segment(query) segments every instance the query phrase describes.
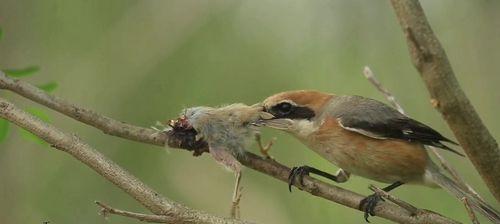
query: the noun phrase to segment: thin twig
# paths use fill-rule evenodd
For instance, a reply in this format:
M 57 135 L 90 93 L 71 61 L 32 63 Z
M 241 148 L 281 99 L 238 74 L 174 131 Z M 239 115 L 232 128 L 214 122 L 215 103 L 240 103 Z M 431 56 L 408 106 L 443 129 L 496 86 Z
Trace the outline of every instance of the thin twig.
M 463 203 L 471 220 L 473 224 L 480 224 L 480 223 L 477 218 L 474 212 L 469 203 L 467 198 L 463 197 L 465 198 L 462 198 L 461 200 Z
M 479 199 L 484 200 L 469 184 L 465 182 L 461 176 L 458 173 L 445 159 L 437 150 L 439 150 L 437 148 L 432 146 L 428 146 L 440 162 L 440 164 L 451 176 L 453 180 L 463 188 L 467 190 L 472 194 L 479 198 Z
M 60 98 L 52 96 L 32 85 L 26 82 L 19 80 L 14 80 L 7 77 L 0 72 L 0 88 L 7 89 L 36 102 L 46 106 L 79 121 L 97 128 L 108 134 L 136 141 L 162 146 L 167 142 L 174 140 L 163 134 L 151 129 L 139 127 L 114 120 L 87 109 L 79 107 Z M 359 210 L 358 205 L 364 196 L 342 188 L 328 184 L 313 178 L 306 176 L 304 179 L 304 185 L 299 187 L 315 196 L 321 197 L 348 207 Z M 449 218 L 443 216 L 434 212 L 424 212 L 415 216 L 404 209 L 390 203 L 380 202 L 377 207 L 376 215 L 380 217 L 400 223 L 416 224 L 417 223 L 460 223 Z M 244 165 L 259 172 L 266 174 L 274 178 L 282 181 L 288 184 L 288 176 L 291 169 L 275 161 L 262 158 L 250 152 L 246 152 L 244 156 L 240 158 L 240 162 Z M 23 122 L 20 126 L 28 127 L 34 125 L 30 122 Z M 177 148 L 182 147 L 177 144 Z M 2 111 L 0 107 L 0 115 Z M 205 152 L 209 150 L 205 148 Z
M 369 188 L 370 189 L 381 196 L 396 204 L 410 212 L 415 215 L 421 212 L 422 212 L 422 210 L 408 203 L 401 200 L 385 191 L 373 185 L 370 185 Z
M 365 66 L 363 72 L 364 76 L 382 93 L 393 107 L 397 109 L 400 113 L 405 114 L 405 112 L 401 105 L 398 102 L 392 93 L 381 84 L 378 80 L 375 75 L 372 71 L 368 66 Z
M 118 209 L 109 206 L 101 202 L 97 201 L 95 201 L 96 204 L 101 207 L 101 209 L 100 214 L 103 215 L 106 219 L 109 214 L 111 214 L 118 215 L 131 218 L 137 219 L 144 222 L 159 223 L 174 223 L 179 220 L 177 220 L 167 216 L 158 215 L 146 214 L 131 212 Z

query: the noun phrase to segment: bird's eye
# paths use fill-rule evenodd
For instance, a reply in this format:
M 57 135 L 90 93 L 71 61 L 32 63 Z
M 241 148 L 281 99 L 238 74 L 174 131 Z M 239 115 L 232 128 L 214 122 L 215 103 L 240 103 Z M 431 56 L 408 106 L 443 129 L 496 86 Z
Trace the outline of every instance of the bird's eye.
M 283 102 L 276 105 L 276 110 L 283 116 L 285 116 L 291 113 L 293 108 L 293 105 L 287 102 Z

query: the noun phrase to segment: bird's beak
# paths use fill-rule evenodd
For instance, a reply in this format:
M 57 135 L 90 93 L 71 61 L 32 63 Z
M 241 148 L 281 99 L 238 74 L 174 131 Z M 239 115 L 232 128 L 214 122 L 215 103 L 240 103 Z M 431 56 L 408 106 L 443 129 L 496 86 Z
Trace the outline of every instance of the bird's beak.
M 267 111 L 265 107 L 264 107 L 261 102 L 256 104 L 252 105 L 252 107 L 257 108 L 259 108 L 259 119 L 251 124 L 258 126 L 263 126 L 282 130 L 286 130 L 290 129 L 293 123 L 292 119 L 277 118 L 272 114 Z
M 255 125 L 259 126 L 263 126 L 282 130 L 286 130 L 290 129 L 293 123 L 294 122 L 290 119 L 284 118 L 277 118 L 273 115 L 264 110 L 260 112 L 260 116 L 259 120 L 255 122 Z
M 288 130 L 292 128 L 293 122 L 291 119 L 285 118 L 279 118 L 275 119 L 271 119 L 263 120 L 259 120 L 259 123 L 263 126 L 281 130 Z

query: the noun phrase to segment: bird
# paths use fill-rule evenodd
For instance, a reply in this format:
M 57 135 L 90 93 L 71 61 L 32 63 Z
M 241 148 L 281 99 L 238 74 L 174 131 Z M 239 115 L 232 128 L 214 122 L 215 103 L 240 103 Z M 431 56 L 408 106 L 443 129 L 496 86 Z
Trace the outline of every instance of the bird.
M 336 174 L 331 174 L 309 166 L 294 167 L 289 176 L 289 191 L 296 181 L 302 183 L 303 175 L 315 174 L 329 179 L 339 183 L 346 182 L 351 174 L 360 176 L 380 182 L 391 184 L 381 190 L 388 192 L 405 184 L 416 184 L 431 187 L 441 187 L 460 199 L 466 197 L 474 209 L 480 212 L 495 223 L 500 223 L 500 213 L 481 199 L 465 190 L 441 172 L 438 166 L 433 163 L 424 146 L 432 146 L 449 151 L 462 156 L 464 155 L 442 143 L 457 144 L 430 127 L 399 112 L 395 109 L 377 100 L 354 95 L 336 95 L 313 90 L 296 90 L 278 93 L 267 98 L 261 103 L 262 109 L 273 117 L 259 121 L 261 125 L 285 131 L 299 140 L 322 157 L 340 168 Z M 365 220 L 369 222 L 368 218 L 375 215 L 374 209 L 382 197 L 375 193 L 363 199 L 359 205 L 359 209 L 363 211 Z
M 266 112 L 262 111 L 261 106 L 257 104 L 249 106 L 241 103 L 226 105 L 227 106 L 215 107 L 199 106 L 188 108 L 183 111 L 178 119 L 174 120 L 170 120 L 169 125 L 172 129 L 167 131 L 172 136 L 181 138 L 179 146 L 183 145 L 195 151 L 193 155 L 197 156 L 201 154 L 200 147 L 207 146 L 209 153 L 215 161 L 236 175 L 231 210 L 231 216 L 237 219 L 239 212 L 239 203 L 241 196 L 241 189 L 240 185 L 241 177 L 242 165 L 238 160 L 244 158 L 246 150 L 257 136 L 259 136 L 259 131 L 260 125 L 256 122 L 262 119 L 272 117 Z
M 207 143 L 210 155 L 220 164 L 229 170 L 238 173 L 241 171 L 242 165 L 238 162 L 238 158 L 245 156 L 245 150 L 251 144 L 255 137 L 259 132 L 259 126 L 256 122 L 259 120 L 270 116 L 267 112 L 263 112 L 260 106 L 256 105 L 249 106 L 241 103 L 237 103 L 219 107 L 198 106 L 185 109 L 181 114 L 179 120 L 170 120 L 170 127 L 179 127 L 185 130 L 193 130 L 196 138 L 191 141 L 198 142 L 202 141 Z

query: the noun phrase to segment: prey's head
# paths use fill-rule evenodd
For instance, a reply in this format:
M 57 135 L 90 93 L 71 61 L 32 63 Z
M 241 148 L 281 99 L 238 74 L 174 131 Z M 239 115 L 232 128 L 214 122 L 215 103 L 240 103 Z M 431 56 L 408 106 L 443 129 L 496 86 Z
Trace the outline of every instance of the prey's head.
M 263 125 L 270 127 L 287 131 L 300 136 L 307 135 L 316 130 L 315 123 L 316 119 L 321 115 L 325 106 L 333 96 L 333 95 L 317 91 L 307 90 L 300 90 L 296 91 L 289 91 L 276 94 L 269 97 L 263 101 L 263 105 L 264 111 L 272 115 L 272 118 L 262 121 Z

